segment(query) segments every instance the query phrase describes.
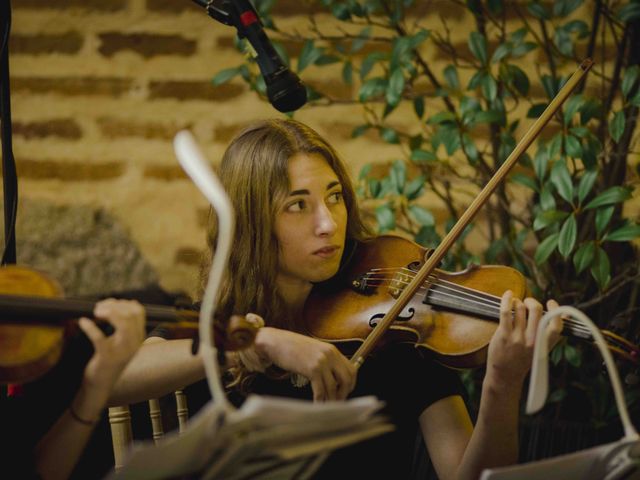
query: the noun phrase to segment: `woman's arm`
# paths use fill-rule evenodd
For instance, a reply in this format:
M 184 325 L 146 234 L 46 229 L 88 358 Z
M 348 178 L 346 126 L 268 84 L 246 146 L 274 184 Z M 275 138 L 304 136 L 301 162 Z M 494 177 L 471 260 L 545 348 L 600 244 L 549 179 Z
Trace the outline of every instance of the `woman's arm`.
M 63 479 L 70 475 L 86 444 L 106 404 L 110 392 L 116 380 L 141 343 L 144 336 L 145 315 L 142 306 L 136 302 L 109 299 L 96 304 L 94 314 L 96 318 L 106 320 L 114 326 L 114 333 L 108 337 L 89 319 L 84 318 L 79 321 L 80 327 L 93 344 L 94 353 L 85 368 L 81 385 L 70 406 L 38 443 L 35 450 L 36 471 L 45 479 Z
M 513 300 L 511 292 L 506 292 L 501 301 L 500 323 L 489 345 L 486 376 L 483 382 L 480 406 L 475 428 L 471 426 L 468 413 L 461 398 L 457 396 L 445 398 L 428 407 L 420 417 L 420 425 L 435 468 L 441 479 L 475 479 L 479 477 L 483 469 L 513 464 L 518 461 L 518 425 L 520 397 L 524 380 L 530 367 L 537 328 L 542 312 L 542 307 L 535 299 Z M 553 332 L 561 332 L 561 319 L 552 324 Z M 556 301 L 549 301 L 547 305 L 550 310 L 557 307 Z

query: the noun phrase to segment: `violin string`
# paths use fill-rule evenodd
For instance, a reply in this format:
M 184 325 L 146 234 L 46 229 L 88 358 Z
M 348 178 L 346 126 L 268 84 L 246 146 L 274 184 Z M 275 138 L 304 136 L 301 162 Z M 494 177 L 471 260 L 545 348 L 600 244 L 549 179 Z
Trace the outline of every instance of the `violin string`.
M 477 307 L 490 309 L 490 315 L 499 318 L 499 314 L 500 298 L 496 296 L 467 287 L 462 286 L 450 281 L 440 279 L 435 275 L 430 275 L 431 281 L 427 281 L 418 288 L 428 294 L 432 286 L 436 287 L 438 295 L 442 297 L 449 297 L 455 299 L 466 298 L 468 302 Z M 366 285 L 379 286 L 385 283 L 391 283 L 398 285 L 406 286 L 410 282 L 384 276 L 375 276 L 368 273 L 363 276 Z M 576 335 L 592 339 L 589 330 L 580 323 L 572 319 L 564 319 L 563 324 L 567 329 Z M 385 269 L 372 269 L 371 272 L 382 273 L 383 270 L 392 273 L 400 273 L 407 276 L 415 275 L 416 273 L 406 268 L 396 269 L 389 268 Z M 373 278 L 378 283 L 370 283 L 366 280 Z

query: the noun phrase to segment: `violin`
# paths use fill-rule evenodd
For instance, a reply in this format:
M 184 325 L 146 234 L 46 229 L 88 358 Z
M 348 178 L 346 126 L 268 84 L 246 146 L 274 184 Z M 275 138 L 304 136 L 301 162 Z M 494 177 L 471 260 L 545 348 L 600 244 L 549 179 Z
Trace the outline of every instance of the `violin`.
M 485 363 L 488 345 L 498 325 L 501 295 L 508 289 L 512 290 L 515 297 L 523 299 L 527 293 L 525 277 L 515 269 L 504 266 L 470 266 L 459 273 L 435 269 L 418 290 L 388 328 L 380 345 L 399 342 L 412 344 L 429 349 L 441 363 L 454 368 L 471 368 Z M 316 338 L 336 344 L 344 351 L 352 351 L 352 346 L 361 344 L 369 336 L 427 259 L 431 251 L 401 237 L 385 235 L 358 245 L 345 267 L 331 283 L 314 288 L 305 305 L 304 316 L 308 333 Z M 640 357 L 640 349 L 619 335 L 608 331 L 602 331 L 610 350 L 619 356 L 637 364 Z M 565 319 L 562 334 L 594 343 L 594 339 L 588 330 L 575 320 Z
M 75 320 L 81 317 L 92 318 L 95 302 L 62 298 L 62 289 L 56 281 L 44 274 L 29 268 L 11 265 L 0 268 L 0 383 L 22 383 L 33 380 L 50 370 L 60 359 L 66 341 L 78 327 Z M 198 311 L 155 305 L 143 305 L 147 317 L 146 326 L 148 330 L 161 326 L 169 329 L 173 338 L 191 338 L 198 330 Z M 246 348 L 252 344 L 257 332 L 257 327 L 239 316 L 233 316 L 226 327 L 215 322 L 215 343 L 218 350 L 234 351 Z M 108 322 L 95 320 L 108 335 L 112 328 Z

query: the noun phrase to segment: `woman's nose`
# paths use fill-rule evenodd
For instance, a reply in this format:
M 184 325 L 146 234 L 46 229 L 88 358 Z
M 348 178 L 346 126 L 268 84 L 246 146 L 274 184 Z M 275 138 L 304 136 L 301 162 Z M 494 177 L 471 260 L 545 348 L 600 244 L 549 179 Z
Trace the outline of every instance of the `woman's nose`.
M 335 233 L 337 227 L 337 223 L 335 219 L 331 210 L 323 203 L 318 209 L 316 216 L 316 234 L 320 236 L 329 236 Z

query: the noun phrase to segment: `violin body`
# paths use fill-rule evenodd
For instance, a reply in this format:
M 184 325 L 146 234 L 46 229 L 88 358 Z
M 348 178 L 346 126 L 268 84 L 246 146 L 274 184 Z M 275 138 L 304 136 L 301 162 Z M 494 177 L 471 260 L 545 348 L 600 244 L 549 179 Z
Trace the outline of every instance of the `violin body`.
M 18 322 L 8 320 L 0 325 L 0 383 L 25 382 L 35 379 L 59 360 L 63 350 L 65 334 L 65 329 L 63 325 L 39 325 L 26 328 Z M 28 268 L 13 265 L 0 268 L 0 293 L 14 295 L 26 295 L 50 298 L 61 296 L 63 291 L 61 287 L 56 281 L 41 273 Z
M 359 244 L 351 259 L 330 285 L 314 288 L 305 306 L 304 316 L 308 333 L 317 338 L 336 344 L 344 351 L 349 351 L 365 339 L 393 304 L 401 288 L 411 280 L 411 275 L 421 267 L 429 251 L 415 243 L 397 236 L 381 236 L 376 239 Z M 471 290 L 499 297 L 509 288 L 513 291 L 515 297 L 524 298 L 527 289 L 524 276 L 513 268 L 501 266 L 473 266 L 463 271 L 452 273 L 441 270 L 434 271 L 439 284 L 451 285 L 444 302 L 433 302 L 429 300 L 432 285 L 426 285 L 410 301 L 385 334 L 383 342 L 388 343 L 404 342 L 427 348 L 445 365 L 457 368 L 467 368 L 479 366 L 485 362 L 487 347 L 498 325 L 495 308 L 487 315 L 470 313 L 468 297 L 458 295 L 455 286 L 463 286 L 465 292 Z M 440 306 L 424 303 L 425 298 Z

